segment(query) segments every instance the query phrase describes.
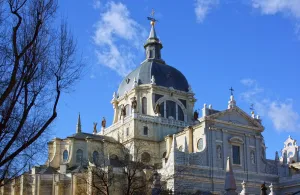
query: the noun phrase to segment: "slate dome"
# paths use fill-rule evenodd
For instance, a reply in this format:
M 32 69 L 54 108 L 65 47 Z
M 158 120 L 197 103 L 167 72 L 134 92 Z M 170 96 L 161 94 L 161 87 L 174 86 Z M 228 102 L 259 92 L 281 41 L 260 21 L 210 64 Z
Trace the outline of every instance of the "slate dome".
M 159 86 L 168 87 L 166 88 L 172 87 L 177 90 L 188 92 L 189 86 L 187 80 L 183 74 L 180 71 L 173 67 L 165 64 L 158 61 L 150 60 L 144 62 L 138 67 L 128 75 L 124 78 L 119 87 L 118 92 L 118 96 L 123 96 L 126 91 L 128 92 L 134 88 L 134 80 L 135 78 L 139 85 L 144 84 L 150 84 L 151 82 L 151 77 L 154 76 L 156 85 Z
M 189 86 L 186 78 L 180 71 L 173 67 L 166 64 L 164 60 L 161 59 L 161 54 L 162 44 L 158 38 L 157 38 L 154 26 L 155 22 L 150 24 L 152 25 L 149 37 L 146 42 L 144 46 L 146 53 L 146 60 L 138 67 L 124 78 L 119 87 L 117 94 L 119 97 L 124 95 L 126 91 L 128 92 L 134 88 L 135 79 L 138 85 L 145 84 L 150 84 L 152 76 L 154 76 L 155 82 L 157 86 L 162 86 L 167 88 L 172 87 L 177 90 L 188 92 Z

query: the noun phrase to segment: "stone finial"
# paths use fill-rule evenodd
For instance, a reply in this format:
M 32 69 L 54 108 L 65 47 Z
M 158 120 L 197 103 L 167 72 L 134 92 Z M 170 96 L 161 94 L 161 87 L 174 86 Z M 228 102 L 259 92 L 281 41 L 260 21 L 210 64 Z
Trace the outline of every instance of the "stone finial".
M 161 187 L 160 177 L 158 173 L 156 172 L 158 171 L 154 171 L 153 176 L 153 183 L 151 187 L 152 189 L 152 193 L 150 194 L 155 195 L 159 195 L 161 193 L 162 185 Z
M 272 190 L 274 190 L 273 187 L 272 182 L 270 186 L 269 185 L 270 191 L 269 195 L 276 195 L 276 193 Z
M 202 117 L 209 115 L 208 114 L 207 108 L 207 104 L 204 104 L 202 110 Z
M 265 185 L 265 181 L 261 186 L 261 191 L 260 195 L 267 195 L 267 187 Z
M 92 124 L 94 125 L 93 134 L 97 134 L 97 123 L 95 122 Z
M 258 120 L 260 120 L 260 115 L 257 115 L 256 118 Z
M 246 183 L 244 180 L 241 184 L 242 186 L 242 190 L 240 194 L 241 195 L 247 195 L 248 193 L 246 191 Z
M 210 109 L 212 109 L 212 105 L 210 103 L 209 108 Z
M 80 114 L 79 112 L 78 119 L 76 127 L 76 133 L 81 133 L 81 121 Z
M 251 116 L 254 120 L 255 119 L 255 115 L 254 111 L 251 111 Z
M 234 108 L 236 105 L 236 101 L 234 100 L 234 96 L 232 95 L 231 94 L 230 99 L 228 102 L 228 109 Z
M 152 75 L 151 78 L 151 84 L 155 85 L 156 84 L 154 75 Z
M 237 195 L 238 193 L 236 191 L 236 184 L 233 171 L 232 168 L 232 166 L 231 161 L 229 156 L 227 159 L 226 173 L 225 178 L 225 184 L 224 188 L 226 192 L 225 191 L 225 195 Z

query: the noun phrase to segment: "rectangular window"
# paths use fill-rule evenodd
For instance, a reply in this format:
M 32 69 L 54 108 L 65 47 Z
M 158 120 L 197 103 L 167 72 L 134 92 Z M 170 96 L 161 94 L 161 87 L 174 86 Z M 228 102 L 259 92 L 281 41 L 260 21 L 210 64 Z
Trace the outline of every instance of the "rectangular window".
M 234 145 L 232 146 L 233 160 L 233 164 L 237 164 L 240 165 L 241 164 L 240 161 L 240 146 L 236 146 Z
M 148 135 L 148 127 L 146 126 L 144 126 L 144 135 Z
M 126 136 L 129 136 L 129 128 L 126 128 Z

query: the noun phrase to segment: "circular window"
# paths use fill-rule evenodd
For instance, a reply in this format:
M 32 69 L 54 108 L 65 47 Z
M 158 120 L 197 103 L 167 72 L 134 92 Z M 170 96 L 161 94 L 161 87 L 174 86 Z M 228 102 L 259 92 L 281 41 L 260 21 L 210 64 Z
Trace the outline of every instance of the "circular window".
M 200 138 L 198 141 L 197 146 L 198 150 L 203 150 L 203 138 Z
M 143 154 L 142 152 L 141 158 L 142 162 L 146 163 L 150 162 L 151 157 L 149 153 L 145 152 Z
M 288 147 L 291 147 L 292 145 L 292 143 L 288 143 Z

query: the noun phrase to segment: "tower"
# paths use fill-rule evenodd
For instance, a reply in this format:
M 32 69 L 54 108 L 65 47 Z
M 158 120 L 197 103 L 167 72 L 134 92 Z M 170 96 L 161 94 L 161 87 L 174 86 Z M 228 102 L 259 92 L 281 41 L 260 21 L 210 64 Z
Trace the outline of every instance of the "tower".
M 113 125 L 106 128 L 105 135 L 111 136 L 122 143 L 126 143 L 130 149 L 132 143 L 143 140 L 144 144 L 148 144 L 146 148 L 154 148 L 152 149 L 147 149 L 149 154 L 154 155 L 161 156 L 165 149 L 157 150 L 159 143 L 164 140 L 166 136 L 176 133 L 182 129 L 194 123 L 193 110 L 194 112 L 194 104 L 196 100 L 185 76 L 177 69 L 169 65 L 162 59 L 161 50 L 163 46 L 156 33 L 155 26 L 156 20 L 153 18 L 147 18 L 151 20 L 151 27 L 149 36 L 144 45 L 145 51 L 145 60 L 134 70 L 126 76 L 120 84 L 117 92 L 114 93 L 112 101 L 114 112 L 114 116 Z

